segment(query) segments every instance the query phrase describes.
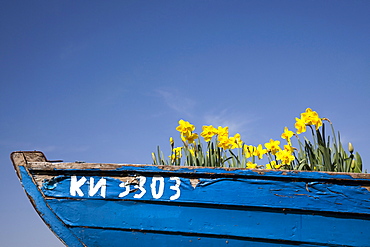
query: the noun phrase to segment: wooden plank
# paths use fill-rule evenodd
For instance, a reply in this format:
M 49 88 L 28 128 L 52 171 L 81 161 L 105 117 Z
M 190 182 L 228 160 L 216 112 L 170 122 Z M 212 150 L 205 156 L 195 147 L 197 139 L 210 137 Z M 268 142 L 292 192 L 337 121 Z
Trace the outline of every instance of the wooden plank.
M 230 178 L 187 178 L 156 175 L 149 177 L 145 177 L 139 174 L 129 177 L 125 176 L 120 178 L 99 176 L 59 176 L 45 182 L 41 188 L 44 195 L 51 198 L 92 199 L 117 200 L 134 200 L 175 201 L 181 203 L 207 204 L 278 208 L 289 210 L 328 211 L 328 212 L 362 214 L 370 214 L 370 192 L 362 186 L 334 184 L 315 182 L 293 181 L 289 182 L 272 179 L 268 180 L 241 178 L 236 179 Z
M 85 204 L 78 200 L 49 200 L 48 203 L 59 218 L 72 228 L 78 227 L 100 229 L 105 232 L 112 230 L 117 230 L 137 232 L 156 232 L 166 235 L 186 235 L 198 237 L 206 235 L 215 238 L 220 234 L 229 239 L 242 239 L 249 240 L 256 238 L 264 242 L 274 242 L 279 241 L 283 243 L 302 242 L 306 244 L 323 245 L 327 244 L 353 246 L 366 246 L 370 241 L 370 237 L 367 232 L 370 221 L 359 218 L 346 218 L 329 215 L 270 210 L 243 208 L 232 208 L 216 205 L 210 206 L 191 204 L 187 205 L 163 204 L 147 202 L 88 200 Z
M 195 236 L 182 233 L 169 234 L 161 232 L 151 231 L 124 231 L 113 229 L 106 230 L 99 228 L 78 228 L 78 227 L 71 230 L 85 242 L 87 246 L 108 246 L 112 247 L 133 246 L 143 246 L 141 247 L 150 246 L 178 246 L 185 247 L 192 246 L 190 247 L 199 246 L 222 246 L 243 247 L 247 246 L 260 247 L 295 247 L 298 245 L 302 247 L 313 247 L 317 246 L 321 247 L 326 246 L 334 246 L 329 244 L 328 245 L 324 244 L 315 245 L 311 243 L 307 244 L 300 242 L 293 242 L 271 241 L 267 242 L 263 239 L 229 238 L 226 236 L 220 235 L 216 236 L 212 235 L 203 235 Z M 100 233 L 104 231 L 104 236 Z

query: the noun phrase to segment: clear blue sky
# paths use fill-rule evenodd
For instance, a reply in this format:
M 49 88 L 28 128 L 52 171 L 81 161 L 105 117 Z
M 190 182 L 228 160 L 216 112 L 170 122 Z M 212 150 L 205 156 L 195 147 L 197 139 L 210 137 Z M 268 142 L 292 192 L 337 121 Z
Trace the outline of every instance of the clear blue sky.
M 49 159 L 73 161 L 125 163 L 151 163 L 151 154 L 159 144 L 166 152 L 169 136 L 177 137 L 177 121 L 182 118 L 195 124 L 200 129 L 204 124 L 228 125 L 232 134 L 239 132 L 245 141 L 251 144 L 263 143 L 272 138 L 278 139 L 285 126 L 293 129 L 294 119 L 308 107 L 331 120 L 340 132 L 344 143 L 351 141 L 362 156 L 366 168 L 370 170 L 370 155 L 368 150 L 370 111 L 370 1 L 191 1 L 2 1 L 0 11 L 0 130 L 0 217 L 0 246 L 62 246 L 37 215 L 25 195 L 11 165 L 9 154 L 16 150 L 42 150 Z

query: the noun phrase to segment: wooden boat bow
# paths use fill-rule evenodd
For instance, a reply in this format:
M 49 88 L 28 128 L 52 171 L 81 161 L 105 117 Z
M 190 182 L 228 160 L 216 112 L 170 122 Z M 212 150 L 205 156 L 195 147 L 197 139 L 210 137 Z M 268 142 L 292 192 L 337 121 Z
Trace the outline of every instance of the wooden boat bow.
M 19 151 L 11 153 L 11 158 L 18 176 L 27 194 L 39 215 L 64 244 L 68 246 L 122 246 L 135 244 L 139 246 L 220 246 L 224 245 L 241 246 L 369 246 L 370 236 L 367 232 L 370 227 L 370 174 L 355 174 L 266 170 L 255 170 L 228 168 L 186 167 L 175 167 L 133 164 L 107 164 L 52 161 L 48 160 L 42 152 L 35 151 L 27 152 Z

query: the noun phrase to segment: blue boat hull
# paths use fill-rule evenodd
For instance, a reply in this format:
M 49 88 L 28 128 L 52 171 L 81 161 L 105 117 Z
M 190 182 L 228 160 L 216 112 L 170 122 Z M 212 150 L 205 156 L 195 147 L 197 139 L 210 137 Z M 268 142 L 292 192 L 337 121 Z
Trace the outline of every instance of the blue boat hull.
M 47 225 L 68 246 L 125 246 L 133 243 L 139 246 L 220 246 L 224 245 L 243 246 L 370 246 L 370 193 L 368 189 L 370 185 L 370 176 L 363 174 L 334 174 L 311 172 L 268 171 L 239 169 L 222 169 L 183 167 L 162 167 L 147 165 L 136 165 L 57 163 L 49 162 L 41 152 L 14 152 L 12 159 L 21 181 L 34 206 Z

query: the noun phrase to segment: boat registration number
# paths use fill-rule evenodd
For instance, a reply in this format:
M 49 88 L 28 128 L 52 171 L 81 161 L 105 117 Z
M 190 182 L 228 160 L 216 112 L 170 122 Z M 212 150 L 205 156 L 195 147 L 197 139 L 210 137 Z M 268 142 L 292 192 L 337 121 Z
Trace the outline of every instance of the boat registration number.
M 161 176 L 146 177 L 144 176 L 138 176 L 134 179 L 134 183 L 132 179 L 125 182 L 120 181 L 120 183 L 110 182 L 113 178 L 103 178 L 96 179 L 96 177 L 89 177 L 81 176 L 83 177 L 71 176 L 69 192 L 72 197 L 85 197 L 86 189 L 81 189 L 87 187 L 87 192 L 89 197 L 96 196 L 100 191 L 100 196 L 104 198 L 107 196 L 107 190 L 110 189 L 116 193 L 117 197 L 123 199 L 129 195 L 136 199 L 140 199 L 148 196 L 155 199 L 164 199 L 175 200 L 179 198 L 181 194 L 180 186 L 182 180 L 178 177 L 170 177 L 165 180 L 165 178 Z

